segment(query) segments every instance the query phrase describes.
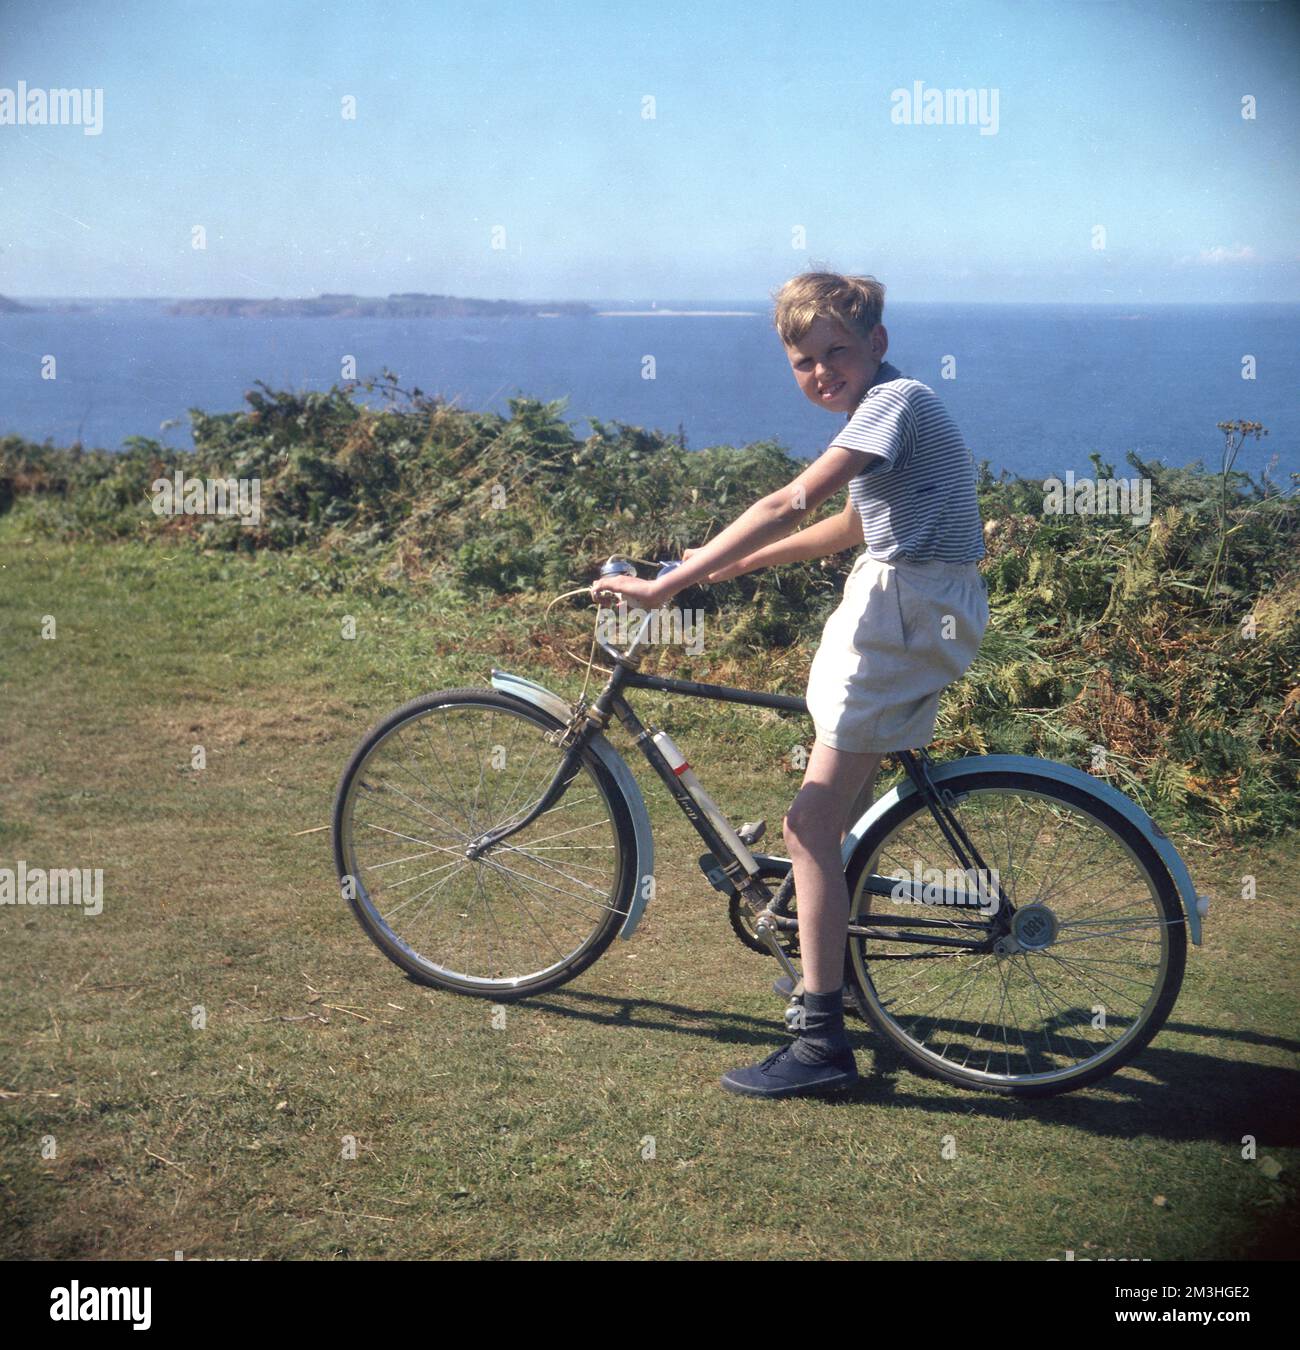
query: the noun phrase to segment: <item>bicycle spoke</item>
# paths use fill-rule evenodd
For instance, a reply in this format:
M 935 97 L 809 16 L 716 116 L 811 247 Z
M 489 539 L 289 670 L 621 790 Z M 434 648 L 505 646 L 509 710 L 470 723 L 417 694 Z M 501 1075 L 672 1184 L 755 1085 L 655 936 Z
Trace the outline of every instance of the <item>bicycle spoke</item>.
M 540 979 L 578 958 L 627 908 L 620 891 L 627 857 L 606 791 L 582 760 L 558 801 L 523 826 L 566 754 L 547 737 L 549 724 L 523 710 L 450 692 L 445 703 L 430 704 L 381 734 L 357 768 L 345 812 L 344 846 L 359 889 L 359 910 L 401 945 L 404 955 L 423 970 L 464 987 L 502 987 Z M 514 831 L 475 856 L 467 846 L 492 830 Z
M 1145 1026 L 1165 978 L 1169 931 L 1183 922 L 1167 916 L 1148 873 L 1119 835 L 1062 795 L 1008 787 L 962 785 L 951 808 L 983 865 L 994 872 L 1006 905 L 988 914 L 987 938 L 966 927 L 975 906 L 924 907 L 927 926 L 910 927 L 917 903 L 870 891 L 859 881 L 850 916 L 867 935 L 849 939 L 854 966 L 862 972 L 869 1005 L 895 1027 L 922 1062 L 951 1067 L 977 1080 L 1013 1084 L 1066 1082 L 1117 1054 Z M 958 861 L 928 807 L 921 800 L 882 841 L 866 875 L 942 875 L 944 895 L 951 893 L 947 873 Z M 956 953 L 924 940 L 947 932 L 988 944 L 983 952 Z M 1021 929 L 1021 914 L 1031 906 L 1052 917 Z M 871 922 L 888 917 L 899 919 L 898 925 Z M 1019 941 L 1012 935 L 1024 931 L 1034 940 Z

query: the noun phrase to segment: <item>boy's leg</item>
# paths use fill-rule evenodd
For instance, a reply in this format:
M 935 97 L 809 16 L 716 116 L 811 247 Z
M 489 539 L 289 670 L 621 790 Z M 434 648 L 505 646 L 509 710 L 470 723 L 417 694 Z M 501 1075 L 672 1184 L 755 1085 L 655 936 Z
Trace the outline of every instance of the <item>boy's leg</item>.
M 799 919 L 799 938 L 805 988 L 810 994 L 838 994 L 843 985 L 844 953 L 847 937 L 848 897 L 841 856 L 842 839 L 853 820 L 870 801 L 875 778 L 884 753 L 850 753 L 815 742 L 801 788 L 784 820 L 784 835 L 793 867 Z
M 842 838 L 850 822 L 850 810 L 869 797 L 882 754 L 844 752 L 816 743 L 800 790 L 784 820 L 784 834 L 794 869 L 805 989 L 804 1028 L 793 1044 L 782 1048 L 757 1064 L 728 1072 L 721 1081 L 728 1091 L 763 1097 L 790 1096 L 850 1085 L 858 1076 L 843 1024 L 842 989 L 847 927 L 848 898 L 840 851 Z
M 845 820 L 841 840 L 848 830 L 870 806 L 874 800 L 875 783 L 879 766 L 886 755 L 882 753 L 870 756 L 874 762 L 853 803 Z
M 875 782 L 879 765 L 884 758 L 884 754 L 873 754 L 870 758 L 874 761 L 846 817 L 841 834 L 841 843 L 848 830 L 864 813 L 874 801 Z M 794 986 L 789 977 L 782 976 L 773 983 L 773 989 L 787 997 L 791 995 Z M 846 988 L 844 997 L 846 1009 L 853 1007 Z

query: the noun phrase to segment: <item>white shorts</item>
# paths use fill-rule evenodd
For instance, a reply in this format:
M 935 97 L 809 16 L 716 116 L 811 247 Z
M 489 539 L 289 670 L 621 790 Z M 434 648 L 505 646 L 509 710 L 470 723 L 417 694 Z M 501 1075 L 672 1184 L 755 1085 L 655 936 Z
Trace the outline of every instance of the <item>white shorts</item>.
M 819 743 L 850 752 L 886 752 L 924 747 L 933 737 L 942 689 L 962 675 L 974 660 L 989 618 L 987 588 L 976 563 L 878 561 L 865 552 L 859 556 L 846 581 L 842 603 L 828 619 L 810 671 L 806 697 Z

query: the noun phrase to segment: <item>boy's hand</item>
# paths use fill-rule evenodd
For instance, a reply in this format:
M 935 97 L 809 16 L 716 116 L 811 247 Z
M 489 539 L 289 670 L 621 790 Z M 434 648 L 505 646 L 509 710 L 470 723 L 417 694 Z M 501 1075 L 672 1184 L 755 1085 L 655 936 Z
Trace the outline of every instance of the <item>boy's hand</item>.
M 669 573 L 665 577 L 652 581 L 626 575 L 616 575 L 597 579 L 591 586 L 592 597 L 598 602 L 612 598 L 640 606 L 648 611 L 662 607 L 674 596 L 680 587 L 673 585 L 673 574 Z

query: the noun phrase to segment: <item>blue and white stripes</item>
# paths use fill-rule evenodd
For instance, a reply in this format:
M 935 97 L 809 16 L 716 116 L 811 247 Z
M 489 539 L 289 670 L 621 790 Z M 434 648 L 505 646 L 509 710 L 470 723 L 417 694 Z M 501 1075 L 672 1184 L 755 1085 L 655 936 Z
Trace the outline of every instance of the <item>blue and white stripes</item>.
M 877 560 L 973 562 L 986 556 L 975 488 L 976 474 L 972 455 L 936 393 L 923 382 L 904 377 L 889 362 L 882 362 L 875 382 L 830 445 L 874 456 L 848 486 L 850 499 L 862 518 L 866 552 Z

